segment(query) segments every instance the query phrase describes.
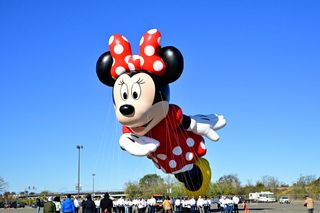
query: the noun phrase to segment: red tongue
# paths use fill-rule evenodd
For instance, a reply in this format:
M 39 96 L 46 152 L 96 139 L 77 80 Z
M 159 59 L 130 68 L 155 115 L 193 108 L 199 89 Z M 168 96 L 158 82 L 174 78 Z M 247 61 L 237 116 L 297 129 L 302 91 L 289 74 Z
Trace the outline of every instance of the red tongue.
M 139 132 L 143 131 L 145 127 L 141 126 L 142 127 L 132 127 L 131 129 L 135 132 Z

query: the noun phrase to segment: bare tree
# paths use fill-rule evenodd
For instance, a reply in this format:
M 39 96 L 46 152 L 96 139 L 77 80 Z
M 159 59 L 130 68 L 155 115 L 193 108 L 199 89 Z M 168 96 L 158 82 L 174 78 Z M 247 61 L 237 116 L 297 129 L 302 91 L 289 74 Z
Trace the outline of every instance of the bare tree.
M 7 187 L 7 184 L 1 176 L 0 177 L 0 192 L 4 191 Z
M 314 175 L 310 175 L 304 176 L 301 175 L 295 184 L 299 186 L 303 186 L 304 187 L 310 184 L 316 180 L 316 177 Z
M 274 190 L 280 186 L 280 180 L 279 182 L 278 178 L 271 176 L 266 176 L 268 175 L 262 177 L 262 182 L 265 188 L 272 190 Z

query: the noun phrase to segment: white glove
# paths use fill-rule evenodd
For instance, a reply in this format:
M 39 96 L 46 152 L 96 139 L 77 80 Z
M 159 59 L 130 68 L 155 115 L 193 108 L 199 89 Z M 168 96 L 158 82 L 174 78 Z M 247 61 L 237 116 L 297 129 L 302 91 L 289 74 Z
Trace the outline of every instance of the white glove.
M 190 126 L 188 130 L 190 130 L 195 133 L 206 137 L 214 141 L 215 141 L 219 140 L 219 136 L 216 132 L 215 130 L 217 130 L 225 126 L 226 125 L 226 121 L 222 115 L 211 114 L 209 115 L 200 115 L 190 116 L 191 120 Z
M 154 152 L 160 144 L 160 142 L 159 141 L 149 137 L 143 136 L 138 136 L 131 133 L 124 133 L 120 138 L 119 142 L 121 148 L 127 151 L 131 154 L 137 156 L 145 156 L 149 154 L 150 152 Z

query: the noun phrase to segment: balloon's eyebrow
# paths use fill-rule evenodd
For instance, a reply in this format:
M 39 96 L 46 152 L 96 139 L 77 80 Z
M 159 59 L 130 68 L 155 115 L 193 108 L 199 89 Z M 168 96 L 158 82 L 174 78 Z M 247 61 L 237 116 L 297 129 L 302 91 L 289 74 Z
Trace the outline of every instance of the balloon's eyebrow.
M 139 84 L 144 84 L 145 82 L 143 79 L 139 78 L 136 82 Z
M 122 86 L 121 85 L 125 84 L 124 80 L 122 78 L 118 84 L 118 85 Z

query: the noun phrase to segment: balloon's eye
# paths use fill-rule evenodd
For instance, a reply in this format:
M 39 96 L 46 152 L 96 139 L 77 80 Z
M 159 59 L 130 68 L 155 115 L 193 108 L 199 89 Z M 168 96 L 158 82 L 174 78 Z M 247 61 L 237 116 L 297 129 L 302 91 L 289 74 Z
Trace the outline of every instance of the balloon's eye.
M 123 100 L 127 100 L 128 96 L 128 89 L 126 84 L 122 84 L 120 89 L 121 97 Z
M 141 94 L 141 88 L 139 83 L 137 82 L 133 84 L 132 87 L 132 97 L 135 99 L 139 99 L 139 98 Z

